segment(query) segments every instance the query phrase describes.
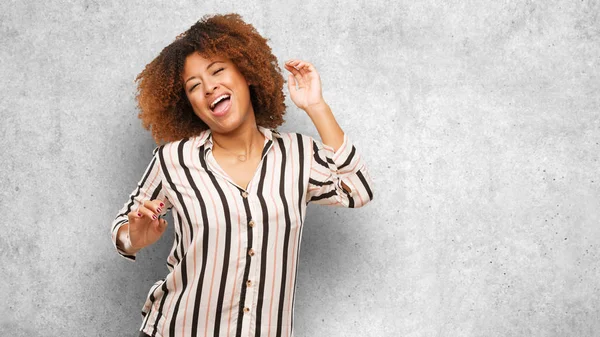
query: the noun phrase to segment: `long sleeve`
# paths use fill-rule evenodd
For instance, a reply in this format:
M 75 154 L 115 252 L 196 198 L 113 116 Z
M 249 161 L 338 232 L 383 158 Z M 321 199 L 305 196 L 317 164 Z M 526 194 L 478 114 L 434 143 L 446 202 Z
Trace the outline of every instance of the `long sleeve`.
M 318 204 L 340 206 L 353 208 L 357 208 L 363 206 L 373 198 L 372 185 L 372 180 L 369 174 L 364 161 L 345 133 L 343 143 L 337 151 L 332 148 L 313 139 L 313 153 L 308 187 L 307 200 Z M 345 186 L 349 188 L 350 192 L 346 191 L 343 186 L 342 181 Z
M 135 255 L 129 255 L 119 248 L 117 244 L 117 235 L 119 228 L 128 222 L 128 213 L 138 209 L 142 202 L 149 200 L 160 199 L 164 201 L 165 205 L 163 214 L 172 207 L 169 201 L 166 197 L 162 182 L 161 166 L 157 154 L 157 149 L 155 149 L 153 157 L 137 186 L 130 195 L 128 200 L 120 210 L 111 225 L 111 235 L 113 243 L 118 253 L 129 260 L 135 260 Z

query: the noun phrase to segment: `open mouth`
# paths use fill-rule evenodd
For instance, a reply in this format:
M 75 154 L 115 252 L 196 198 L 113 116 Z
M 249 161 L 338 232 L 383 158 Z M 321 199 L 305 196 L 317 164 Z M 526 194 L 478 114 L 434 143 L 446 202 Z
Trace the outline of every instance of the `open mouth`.
M 211 103 L 210 108 L 216 116 L 217 115 L 222 115 L 226 113 L 229 108 L 231 104 L 230 97 L 230 95 L 226 94 L 225 94 L 218 97 Z

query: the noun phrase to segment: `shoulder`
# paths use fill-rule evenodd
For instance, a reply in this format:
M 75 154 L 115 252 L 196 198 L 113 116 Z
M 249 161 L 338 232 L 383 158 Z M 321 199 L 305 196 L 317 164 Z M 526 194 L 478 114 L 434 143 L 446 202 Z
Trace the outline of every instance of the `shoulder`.
M 272 129 L 273 135 L 273 140 L 278 142 L 282 144 L 286 147 L 290 147 L 296 149 L 305 149 L 313 147 L 315 143 L 315 141 L 313 137 L 303 134 L 295 132 L 280 132 Z
M 314 141 L 314 138 L 308 135 L 303 134 L 295 132 L 281 132 L 276 130 L 272 130 L 274 139 L 279 138 L 283 139 L 284 141 L 297 143 L 298 142 L 310 142 Z
M 189 146 L 200 147 L 208 138 L 211 133 L 207 130 L 202 132 L 198 135 L 178 140 L 159 145 L 154 149 L 154 155 L 163 155 L 172 151 L 178 151 L 178 149 L 185 146 Z

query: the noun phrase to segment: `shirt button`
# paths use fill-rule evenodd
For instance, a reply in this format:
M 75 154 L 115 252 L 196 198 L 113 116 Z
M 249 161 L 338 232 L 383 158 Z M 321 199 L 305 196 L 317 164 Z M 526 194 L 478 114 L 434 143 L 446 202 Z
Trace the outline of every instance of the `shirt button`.
M 254 256 L 255 254 L 254 250 L 253 249 L 249 249 L 248 251 L 248 255 L 250 256 Z
M 248 287 L 250 287 L 252 284 L 251 280 L 247 280 L 246 285 Z
M 253 227 L 252 228 L 255 226 L 255 222 L 252 220 L 248 223 L 249 227 Z
M 245 306 L 243 310 L 245 314 L 246 313 L 249 313 L 250 312 L 250 308 L 246 307 Z
M 248 197 L 248 193 L 245 191 L 242 192 L 242 197 L 245 198 L 247 198 Z

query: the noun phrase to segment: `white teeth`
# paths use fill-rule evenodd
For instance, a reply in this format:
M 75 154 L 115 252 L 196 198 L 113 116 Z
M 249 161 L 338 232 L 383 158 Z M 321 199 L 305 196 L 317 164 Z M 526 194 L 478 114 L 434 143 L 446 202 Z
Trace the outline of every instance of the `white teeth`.
M 222 100 L 231 97 L 228 95 L 222 95 L 220 96 L 211 103 L 210 107 L 211 111 L 215 106 L 218 103 Z

